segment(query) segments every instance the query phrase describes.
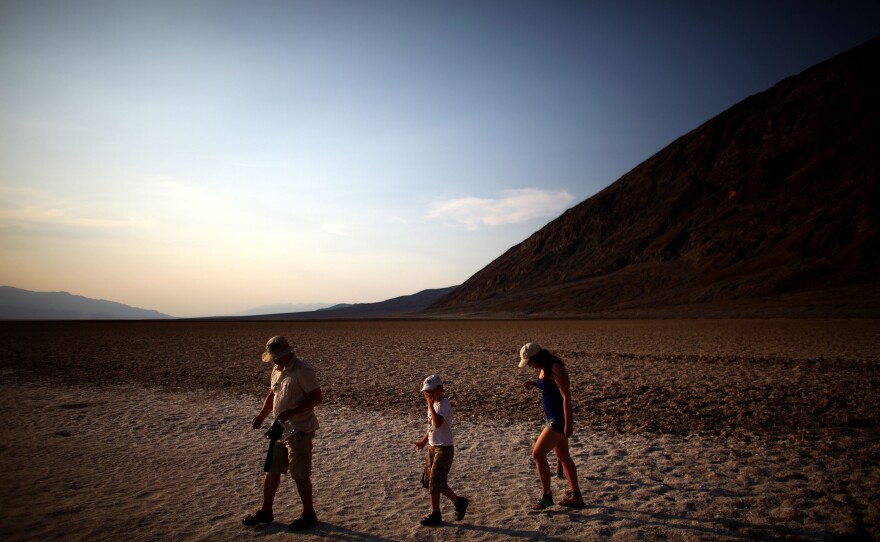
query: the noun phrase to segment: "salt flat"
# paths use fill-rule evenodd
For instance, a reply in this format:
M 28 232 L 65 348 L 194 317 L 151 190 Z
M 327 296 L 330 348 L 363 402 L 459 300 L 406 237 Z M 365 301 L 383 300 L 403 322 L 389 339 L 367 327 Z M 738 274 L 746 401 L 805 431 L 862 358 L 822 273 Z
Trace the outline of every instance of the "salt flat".
M 619 540 L 871 539 L 880 537 L 878 446 L 878 341 L 875 321 L 388 322 L 256 323 L 3 323 L 0 327 L 0 432 L 0 501 L 0 536 L 6 540 L 226 540 L 294 537 L 312 540 L 494 540 L 498 539 Z M 273 525 L 255 530 L 240 526 L 240 517 L 258 507 L 264 439 L 249 427 L 267 380 L 268 368 L 257 360 L 266 337 L 278 333 L 286 334 L 317 369 L 328 399 L 317 411 L 322 425 L 316 445 L 315 496 L 321 524 L 308 534 L 288 534 L 283 526 L 297 515 L 298 503 L 291 482 L 281 485 Z M 588 508 L 580 511 L 554 507 L 541 514 L 527 511 L 540 490 L 528 453 L 541 428 L 539 398 L 518 388 L 531 374 L 514 366 L 517 348 L 532 339 L 561 354 L 573 375 L 578 420 L 572 446 Z M 451 477 L 456 491 L 473 499 L 466 519 L 433 529 L 417 525 L 429 503 L 418 481 L 423 458 L 411 445 L 425 428 L 417 384 L 432 371 L 444 375 L 456 413 L 456 460 Z M 566 483 L 556 480 L 559 497 Z

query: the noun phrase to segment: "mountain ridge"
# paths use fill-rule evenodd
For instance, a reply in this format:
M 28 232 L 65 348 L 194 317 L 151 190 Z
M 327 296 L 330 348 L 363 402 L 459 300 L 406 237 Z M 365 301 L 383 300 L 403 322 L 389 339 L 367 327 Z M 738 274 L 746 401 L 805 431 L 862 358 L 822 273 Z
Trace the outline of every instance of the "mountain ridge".
M 414 294 L 400 296 L 379 302 L 368 303 L 340 304 L 312 311 L 272 314 L 241 316 L 224 316 L 200 318 L 199 320 L 221 320 L 225 321 L 246 320 L 315 320 L 387 318 L 419 318 L 422 311 L 433 303 L 452 292 L 456 286 L 442 288 L 422 290 Z
M 7 286 L 0 286 L 0 320 L 116 320 L 129 319 L 133 320 L 172 319 L 175 318 L 154 310 L 137 308 L 113 301 L 94 299 L 63 292 L 35 292 Z
M 732 106 L 671 143 L 594 196 L 578 204 L 490 263 L 425 312 L 433 316 L 569 316 L 641 314 L 694 315 L 725 312 L 738 316 L 879 316 L 877 278 L 880 274 L 880 182 L 880 155 L 875 148 L 880 138 L 880 117 L 876 104 L 880 98 L 880 39 L 875 39 L 792 76 Z M 816 310 L 808 292 L 823 302 L 824 310 Z M 825 299 L 829 291 L 838 292 L 840 299 Z
M 63 292 L 35 292 L 7 286 L 0 286 L 0 320 L 88 320 L 163 319 L 190 320 L 291 320 L 407 317 L 420 311 L 454 290 L 456 286 L 423 290 L 414 294 L 401 296 L 374 303 L 342 303 L 309 311 L 261 314 L 249 314 L 226 316 L 214 316 L 194 318 L 177 318 L 152 310 L 142 309 L 111 301 L 94 299 Z

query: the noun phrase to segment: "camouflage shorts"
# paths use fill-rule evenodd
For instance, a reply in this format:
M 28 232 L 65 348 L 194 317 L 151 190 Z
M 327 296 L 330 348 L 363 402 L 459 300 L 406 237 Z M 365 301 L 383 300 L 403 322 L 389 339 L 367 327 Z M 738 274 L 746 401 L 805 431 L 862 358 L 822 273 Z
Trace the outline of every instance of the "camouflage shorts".
M 433 446 L 429 445 L 426 460 L 425 468 L 421 480 L 422 485 L 432 493 L 440 493 L 448 487 L 447 480 L 454 456 L 454 446 Z

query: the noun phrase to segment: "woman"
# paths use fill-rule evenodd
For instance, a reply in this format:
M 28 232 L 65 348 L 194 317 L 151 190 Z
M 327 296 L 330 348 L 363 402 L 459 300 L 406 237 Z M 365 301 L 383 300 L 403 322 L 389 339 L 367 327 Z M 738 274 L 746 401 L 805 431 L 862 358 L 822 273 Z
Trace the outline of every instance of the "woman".
M 526 389 L 539 388 L 542 392 L 542 402 L 546 419 L 546 424 L 533 449 L 532 456 L 536 464 L 543 493 L 541 499 L 533 506 L 533 510 L 541 510 L 553 505 L 550 469 L 547 456 L 551 449 L 562 464 L 565 476 L 570 483 L 570 490 L 559 504 L 570 507 L 583 508 L 585 504 L 579 487 L 575 465 L 569 451 L 568 439 L 573 433 L 572 403 L 569 376 L 564 364 L 559 358 L 534 343 L 527 343 L 521 348 L 519 368 L 527 366 L 539 372 L 537 380 L 524 382 L 522 386 Z

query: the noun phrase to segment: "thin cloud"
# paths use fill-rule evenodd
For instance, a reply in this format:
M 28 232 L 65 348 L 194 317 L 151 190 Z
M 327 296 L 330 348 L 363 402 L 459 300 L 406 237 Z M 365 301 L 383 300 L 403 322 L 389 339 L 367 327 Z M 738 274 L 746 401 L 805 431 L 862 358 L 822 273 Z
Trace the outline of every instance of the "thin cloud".
M 202 204 L 215 203 L 221 200 L 211 193 L 206 187 L 195 185 L 171 177 L 164 176 L 157 178 L 163 196 L 169 198 L 186 201 L 190 204 Z
M 327 232 L 334 235 L 346 235 L 345 226 L 341 224 L 334 224 L 326 223 L 322 225 L 323 230 Z
M 440 201 L 433 204 L 427 218 L 453 221 L 462 224 L 469 230 L 476 230 L 483 226 L 495 226 L 524 223 L 537 218 L 545 218 L 558 215 L 572 203 L 574 196 L 565 190 L 543 190 L 530 188 L 505 191 L 497 198 L 481 198 L 471 197 Z
M 93 218 L 82 216 L 72 216 L 57 208 L 41 208 L 30 206 L 11 209 L 0 209 L 0 224 L 15 224 L 23 226 L 50 225 L 90 228 L 148 227 L 153 226 L 154 220 Z
M 245 221 L 250 211 L 244 209 L 242 203 L 230 197 L 225 193 L 216 189 L 210 185 L 198 184 L 185 180 L 165 176 L 155 178 L 153 197 L 148 203 L 147 211 L 161 220 L 164 224 L 175 224 L 177 228 L 186 227 L 189 231 L 204 230 L 208 228 L 236 228 Z
M 20 186 L 0 186 L 0 226 L 26 228 L 48 226 L 55 226 L 92 229 L 110 229 L 124 227 L 133 227 L 140 228 L 154 226 L 153 221 L 134 218 L 113 218 L 105 216 L 92 216 L 93 212 L 83 208 L 74 201 L 68 201 L 48 192 Z

